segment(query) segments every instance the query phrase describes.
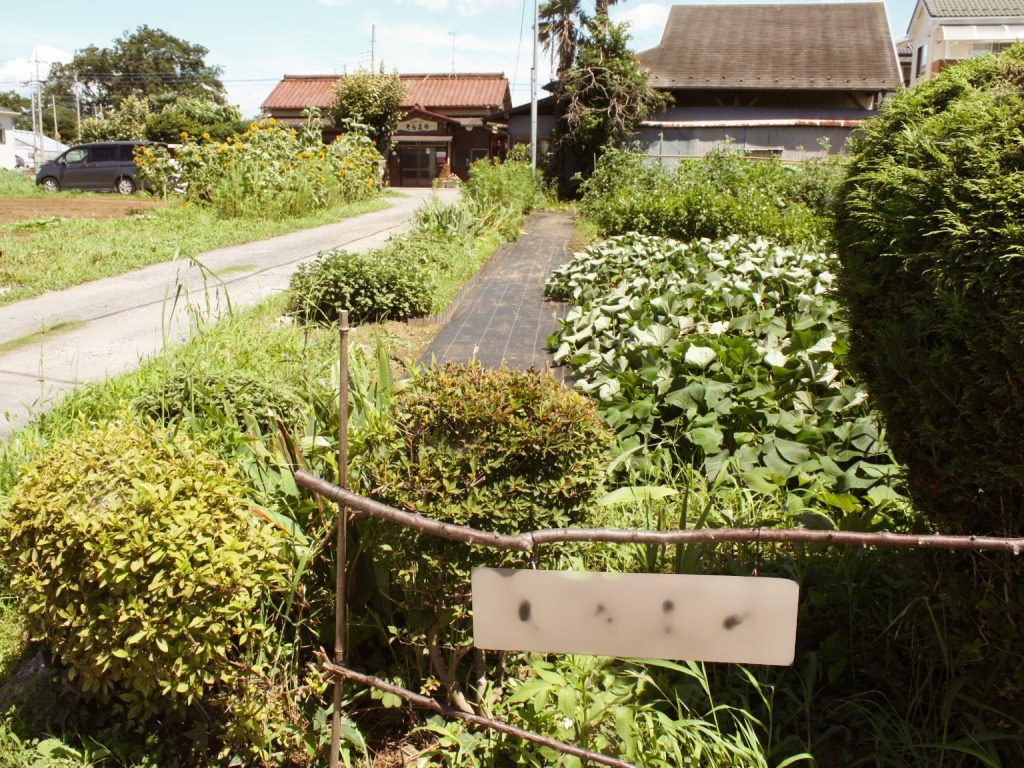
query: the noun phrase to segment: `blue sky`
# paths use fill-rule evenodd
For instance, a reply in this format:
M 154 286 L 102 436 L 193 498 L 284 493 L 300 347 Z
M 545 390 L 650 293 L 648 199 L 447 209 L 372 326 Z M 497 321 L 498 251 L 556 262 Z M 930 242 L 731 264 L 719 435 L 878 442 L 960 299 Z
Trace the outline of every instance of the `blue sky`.
M 252 116 L 282 73 L 338 73 L 369 64 L 371 25 L 376 25 L 377 59 L 404 72 L 449 71 L 452 66 L 454 32 L 454 65 L 459 71 L 502 71 L 512 80 L 514 103 L 519 103 L 529 98 L 531 0 L 268 0 L 224 1 L 175 0 L 167 3 L 93 0 L 84 7 L 80 0 L 50 0 L 42 6 L 26 2 L 6 4 L 0 35 L 0 90 L 18 88 L 30 75 L 34 50 L 43 61 L 68 59 L 74 50 L 90 44 L 107 45 L 123 31 L 146 23 L 209 48 L 208 62 L 224 67 L 223 78 L 231 100 Z M 657 44 L 670 3 L 653 0 L 626 0 L 613 7 L 613 18 L 630 21 L 636 50 Z M 905 31 L 915 0 L 886 0 L 894 35 Z M 542 53 L 541 78 L 550 73 L 550 60 Z

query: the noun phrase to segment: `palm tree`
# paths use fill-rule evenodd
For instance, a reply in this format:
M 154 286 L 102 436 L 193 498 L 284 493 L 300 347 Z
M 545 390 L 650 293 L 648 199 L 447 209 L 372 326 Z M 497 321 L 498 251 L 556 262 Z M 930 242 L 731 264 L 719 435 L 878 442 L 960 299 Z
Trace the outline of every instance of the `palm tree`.
M 539 9 L 539 39 L 545 50 L 549 52 L 557 51 L 558 59 L 557 73 L 560 74 L 573 66 L 581 28 L 586 17 L 581 7 L 581 0 L 547 0 Z M 619 0 L 595 0 L 595 17 L 601 21 L 603 28 L 607 21 L 609 8 Z
M 579 33 L 578 26 L 582 15 L 581 0 L 548 0 L 539 9 L 539 24 L 538 35 L 541 43 L 546 51 L 557 51 L 558 57 L 557 72 L 560 74 L 573 66 Z

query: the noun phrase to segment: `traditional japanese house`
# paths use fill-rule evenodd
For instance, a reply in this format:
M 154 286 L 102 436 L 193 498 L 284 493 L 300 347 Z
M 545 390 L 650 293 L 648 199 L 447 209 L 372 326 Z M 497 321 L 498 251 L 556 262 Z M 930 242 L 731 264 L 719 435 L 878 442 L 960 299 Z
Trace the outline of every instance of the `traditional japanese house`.
M 506 144 L 505 124 L 487 119 L 509 109 L 511 105 L 508 79 L 501 73 L 457 73 L 453 74 L 400 74 L 406 92 L 402 102 L 403 113 L 388 160 L 388 173 L 393 186 L 429 186 L 448 164 L 452 173 L 465 180 L 471 162 L 501 154 Z M 339 131 L 327 115 L 334 102 L 333 86 L 338 75 L 286 75 L 261 105 L 265 114 L 287 123 L 301 122 L 303 110 L 316 106 L 324 113 L 323 128 L 325 141 L 333 140 Z

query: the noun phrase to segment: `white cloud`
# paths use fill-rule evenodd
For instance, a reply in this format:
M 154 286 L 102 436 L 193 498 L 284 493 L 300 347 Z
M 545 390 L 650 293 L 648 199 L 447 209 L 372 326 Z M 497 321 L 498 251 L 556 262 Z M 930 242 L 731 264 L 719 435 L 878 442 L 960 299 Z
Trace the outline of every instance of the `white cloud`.
M 507 6 L 507 0 L 454 0 L 457 14 L 464 17 L 476 16 L 491 10 Z M 417 6 L 434 13 L 446 12 L 452 4 L 452 0 L 394 0 L 397 4 L 402 5 L 407 4 Z
M 617 23 L 629 22 L 631 32 L 638 33 L 663 29 L 670 10 L 670 4 L 649 2 L 640 4 L 628 9 L 621 9 L 612 8 L 610 13 L 611 19 Z
M 438 48 L 450 51 L 452 46 L 451 29 L 438 25 L 428 25 L 409 23 L 405 24 L 382 26 L 378 27 L 378 41 L 385 42 L 389 47 L 393 44 L 400 43 L 410 46 Z M 482 52 L 509 55 L 514 57 L 519 38 L 511 36 L 491 38 L 477 35 L 456 33 L 455 38 L 456 52 Z
M 449 0 L 396 0 L 401 5 L 406 3 L 426 9 L 428 11 L 437 13 L 447 11 L 449 4 Z
M 7 88 L 15 82 L 20 83 L 35 79 L 36 75 L 36 67 L 33 58 L 38 56 L 39 62 L 38 72 L 41 78 L 45 79 L 48 75 L 51 63 L 66 63 L 72 59 L 72 54 L 67 51 L 47 45 L 40 45 L 33 51 L 34 55 L 27 58 L 14 58 L 0 64 L 0 81 L 3 85 L 0 90 Z

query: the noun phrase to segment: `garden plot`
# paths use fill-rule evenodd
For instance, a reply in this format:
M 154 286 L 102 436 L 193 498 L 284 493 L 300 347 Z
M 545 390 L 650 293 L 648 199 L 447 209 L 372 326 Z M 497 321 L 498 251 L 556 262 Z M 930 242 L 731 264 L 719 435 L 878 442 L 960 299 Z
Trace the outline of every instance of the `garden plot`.
M 617 430 L 624 447 L 645 446 L 698 466 L 714 482 L 731 478 L 764 493 L 788 488 L 793 506 L 812 495 L 841 508 L 855 507 L 863 497 L 875 505 L 898 497 L 890 487 L 898 471 L 864 392 L 842 369 L 846 334 L 829 293 L 834 279 L 834 257 L 785 249 L 760 240 L 697 241 L 687 244 L 664 238 L 634 234 L 616 237 L 584 250 L 549 280 L 549 294 L 573 303 L 560 332 L 552 337 L 556 360 L 574 367 L 579 388 L 596 396 L 610 425 Z
M 0 198 L 0 225 L 14 222 L 55 217 L 63 218 L 116 219 L 134 215 L 146 210 L 164 207 L 167 203 L 161 200 L 138 197 L 125 198 L 119 196 L 106 198 L 89 196 L 75 197 L 56 196 L 54 197 L 20 197 Z

